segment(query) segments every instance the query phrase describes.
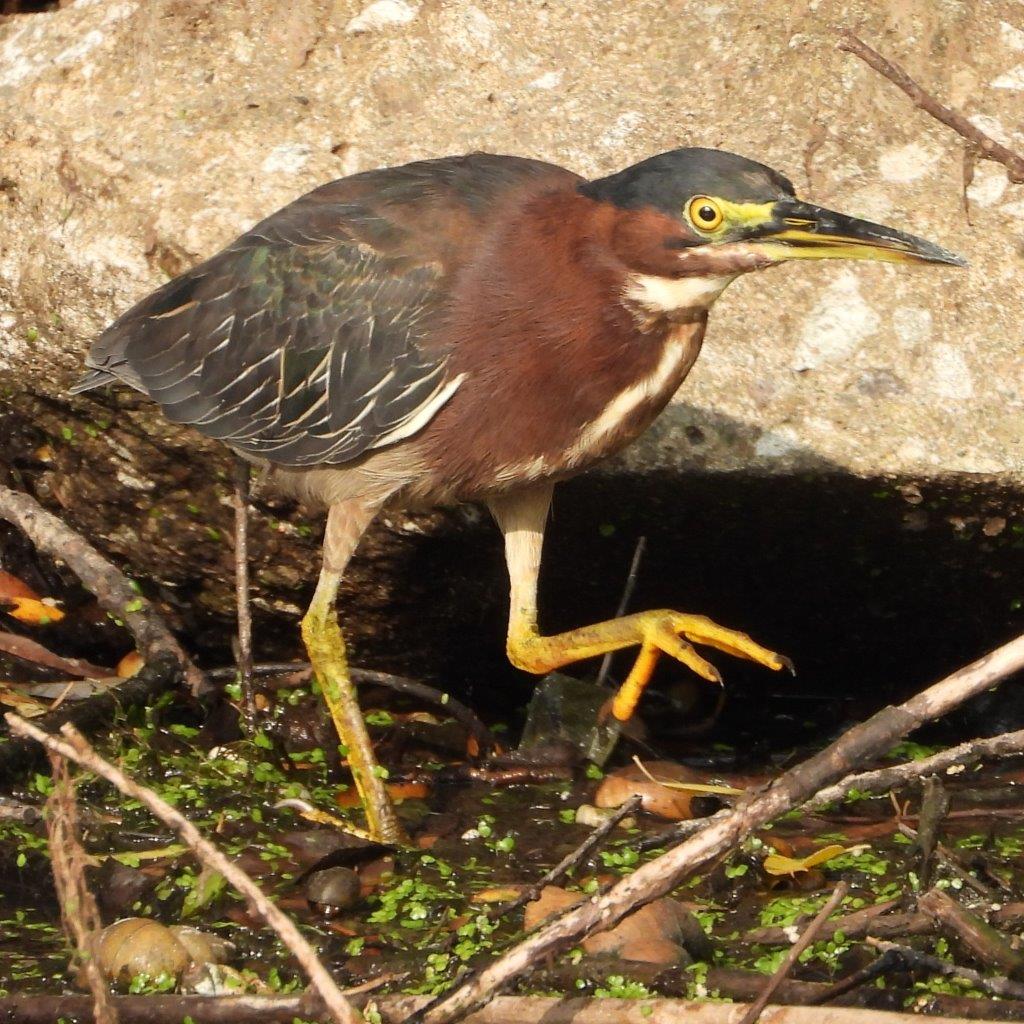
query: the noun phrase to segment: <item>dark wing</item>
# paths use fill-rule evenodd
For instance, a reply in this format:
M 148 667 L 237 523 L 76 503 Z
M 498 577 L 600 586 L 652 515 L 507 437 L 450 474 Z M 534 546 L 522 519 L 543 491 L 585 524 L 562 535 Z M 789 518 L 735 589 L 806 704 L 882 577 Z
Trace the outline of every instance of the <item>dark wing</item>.
M 341 463 L 413 435 L 429 422 L 462 382 L 446 374 L 447 350 L 439 342 L 451 276 L 470 253 L 497 201 L 526 188 L 575 177 L 546 163 L 476 153 L 371 172 L 325 185 L 272 215 L 214 257 L 163 286 L 116 321 L 95 343 L 86 361 L 91 370 L 72 390 L 81 391 L 117 379 L 152 397 L 173 422 L 186 423 L 244 453 L 291 467 Z

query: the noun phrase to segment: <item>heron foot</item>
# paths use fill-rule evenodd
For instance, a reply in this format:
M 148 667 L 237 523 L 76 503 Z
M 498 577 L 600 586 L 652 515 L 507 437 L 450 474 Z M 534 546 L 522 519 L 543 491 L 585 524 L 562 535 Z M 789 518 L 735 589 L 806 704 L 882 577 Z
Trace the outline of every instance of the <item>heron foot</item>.
M 612 715 L 622 722 L 632 716 L 659 659 L 664 654 L 671 656 L 708 681 L 721 684 L 721 675 L 713 665 L 698 653 L 694 645 L 705 645 L 742 659 L 750 660 L 776 671 L 786 668 L 793 672 L 792 662 L 786 657 L 759 645 L 746 634 L 721 626 L 705 616 L 662 609 L 638 613 L 550 636 L 541 636 L 533 625 L 509 635 L 508 654 L 513 664 L 526 671 L 543 674 L 570 663 L 632 646 L 639 646 L 636 662 L 612 701 Z

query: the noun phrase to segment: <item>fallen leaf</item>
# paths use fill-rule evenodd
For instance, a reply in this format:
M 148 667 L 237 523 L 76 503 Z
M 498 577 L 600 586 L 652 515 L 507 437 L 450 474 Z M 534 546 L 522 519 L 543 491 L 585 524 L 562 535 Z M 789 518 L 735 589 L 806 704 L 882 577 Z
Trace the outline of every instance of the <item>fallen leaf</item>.
M 4 609 L 8 615 L 23 623 L 31 625 L 46 625 L 58 622 L 64 618 L 64 613 L 52 603 L 53 599 L 39 599 L 32 597 L 13 597 L 0 600 L 8 606 Z
M 691 787 L 706 786 L 701 775 L 694 770 L 670 761 L 650 762 L 650 769 L 629 765 L 609 772 L 600 783 L 594 795 L 593 802 L 599 808 L 612 808 L 620 806 L 636 794 L 641 796 L 643 811 L 671 820 L 684 820 L 697 816 L 700 810 L 693 808 L 694 800 L 703 794 Z M 687 784 L 679 788 L 665 785 L 666 782 Z
M 769 875 L 794 875 L 825 863 L 856 848 L 847 848 L 837 844 L 831 844 L 816 851 L 802 858 L 796 858 L 775 854 L 768 855 L 763 862 L 763 868 Z
M 498 886 L 480 890 L 472 894 L 470 901 L 473 903 L 494 904 L 512 901 L 519 897 L 522 891 L 522 886 Z

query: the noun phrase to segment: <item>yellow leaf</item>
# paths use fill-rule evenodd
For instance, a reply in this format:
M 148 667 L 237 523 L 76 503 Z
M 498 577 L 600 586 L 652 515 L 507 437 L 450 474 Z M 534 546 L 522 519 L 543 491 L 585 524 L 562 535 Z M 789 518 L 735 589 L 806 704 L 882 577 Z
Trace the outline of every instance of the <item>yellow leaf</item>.
M 633 760 L 642 773 L 651 781 L 667 789 L 710 794 L 734 796 L 743 795 L 743 790 L 723 785 L 680 782 L 681 781 L 659 779 L 649 772 L 638 756 L 634 755 Z
M 471 899 L 472 903 L 494 904 L 498 903 L 509 902 L 517 898 L 521 894 L 523 887 L 519 886 L 499 886 L 480 890 L 472 894 Z
M 27 597 L 16 596 L 9 599 L 7 614 L 21 622 L 33 625 L 45 625 L 58 622 L 64 617 L 64 612 L 46 600 Z
M 777 876 L 786 875 L 794 875 L 825 863 L 853 849 L 833 844 L 815 851 L 803 858 L 793 858 L 777 854 L 768 855 L 763 862 L 763 868 L 768 874 Z

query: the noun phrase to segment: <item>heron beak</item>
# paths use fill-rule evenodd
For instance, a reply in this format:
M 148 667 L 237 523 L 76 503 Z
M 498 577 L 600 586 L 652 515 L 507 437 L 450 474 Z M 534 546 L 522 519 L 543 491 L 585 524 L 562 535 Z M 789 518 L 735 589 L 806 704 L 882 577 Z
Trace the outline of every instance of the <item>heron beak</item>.
M 766 248 L 779 260 L 802 259 L 858 259 L 900 263 L 936 263 L 964 267 L 968 264 L 964 258 L 925 240 L 889 227 L 858 219 L 793 199 L 785 199 L 773 203 L 770 218 L 748 239 L 760 248 Z

